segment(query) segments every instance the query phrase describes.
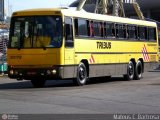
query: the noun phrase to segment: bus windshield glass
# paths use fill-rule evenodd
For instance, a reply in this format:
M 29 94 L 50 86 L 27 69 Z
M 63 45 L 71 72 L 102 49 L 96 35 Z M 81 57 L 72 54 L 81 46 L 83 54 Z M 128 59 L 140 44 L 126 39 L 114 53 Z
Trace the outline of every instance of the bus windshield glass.
M 33 16 L 29 16 L 25 17 L 13 17 L 11 21 L 10 35 L 10 39 L 9 48 L 20 48 L 18 49 L 27 48 L 60 48 L 62 44 L 62 18 L 59 16 L 37 16 L 31 17 Z

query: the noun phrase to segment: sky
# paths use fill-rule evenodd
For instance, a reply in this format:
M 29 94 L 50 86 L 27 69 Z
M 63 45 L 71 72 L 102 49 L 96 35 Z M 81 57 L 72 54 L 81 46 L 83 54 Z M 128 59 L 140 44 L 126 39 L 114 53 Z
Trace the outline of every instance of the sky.
M 20 10 L 35 8 L 52 8 L 57 7 L 64 6 L 68 5 L 74 1 L 76 0 L 4 0 L 5 2 L 6 9 L 7 13 L 11 15 L 12 12 Z

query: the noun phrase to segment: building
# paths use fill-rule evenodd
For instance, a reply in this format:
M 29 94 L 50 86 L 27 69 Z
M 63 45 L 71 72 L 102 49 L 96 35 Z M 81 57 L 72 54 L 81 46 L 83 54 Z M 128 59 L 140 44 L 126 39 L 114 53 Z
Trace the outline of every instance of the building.
M 152 19 L 160 22 L 160 8 L 159 10 L 160 6 L 160 0 L 137 0 L 137 2 L 138 2 L 143 13 L 146 19 L 147 18 L 151 18 Z M 133 13 L 131 10 L 130 13 Z
M 149 18 L 160 22 L 160 0 L 137 0 L 137 2 L 138 2 L 143 13 L 145 17 L 145 18 Z M 85 10 L 89 12 L 93 12 L 95 7 L 96 0 L 88 0 L 86 5 L 84 7 Z M 132 17 L 136 15 L 132 5 L 127 4 L 124 6 L 127 17 L 129 16 L 129 17 L 133 16 Z M 78 0 L 74 2 L 69 6 L 73 7 L 76 7 L 78 5 L 78 1 L 80 0 Z

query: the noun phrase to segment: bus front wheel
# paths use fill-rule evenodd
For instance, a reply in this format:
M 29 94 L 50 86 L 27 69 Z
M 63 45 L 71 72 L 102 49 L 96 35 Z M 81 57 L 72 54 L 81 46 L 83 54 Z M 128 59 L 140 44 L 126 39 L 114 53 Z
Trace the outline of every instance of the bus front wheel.
M 74 83 L 77 83 L 75 84 L 81 86 L 86 84 L 88 76 L 87 75 L 87 69 L 84 63 L 82 62 L 78 65 L 77 72 L 77 77 L 74 81 Z
M 32 79 L 31 82 L 33 86 L 33 87 L 37 88 L 41 88 L 44 87 L 46 80 L 44 79 Z
M 128 80 L 133 80 L 134 79 L 135 69 L 134 71 L 135 67 L 134 69 L 134 63 L 131 61 L 130 61 L 127 66 L 127 74 L 125 75 L 124 76 L 125 79 Z

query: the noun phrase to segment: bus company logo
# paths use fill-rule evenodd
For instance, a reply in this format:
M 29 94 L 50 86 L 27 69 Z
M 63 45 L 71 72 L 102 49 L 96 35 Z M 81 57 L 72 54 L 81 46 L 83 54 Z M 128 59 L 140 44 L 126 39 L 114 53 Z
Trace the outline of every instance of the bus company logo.
M 149 62 L 150 58 L 149 57 L 149 53 L 148 55 L 147 49 L 145 45 L 145 43 L 142 49 L 142 53 L 144 61 Z
M 2 120 L 7 120 L 8 118 L 7 114 L 3 114 L 2 116 Z
M 89 60 L 91 64 L 95 63 L 95 61 L 93 56 L 92 54 Z
M 19 118 L 19 116 L 18 115 L 10 114 L 2 114 L 2 120 L 18 120 Z

